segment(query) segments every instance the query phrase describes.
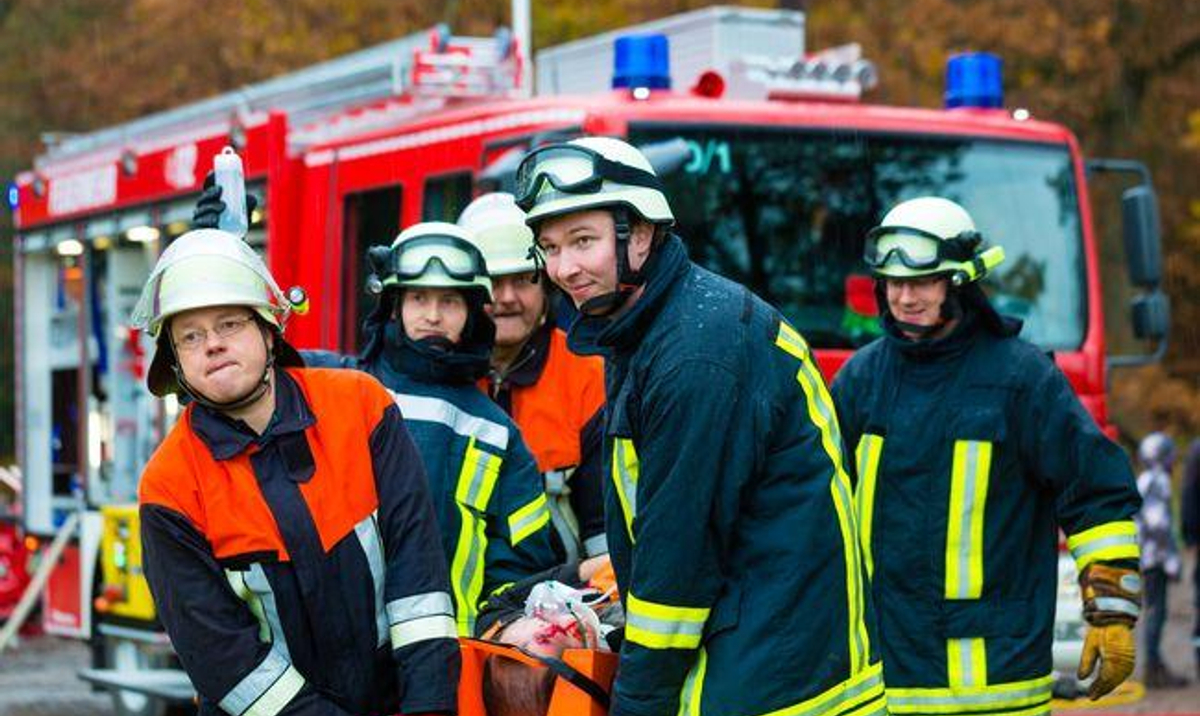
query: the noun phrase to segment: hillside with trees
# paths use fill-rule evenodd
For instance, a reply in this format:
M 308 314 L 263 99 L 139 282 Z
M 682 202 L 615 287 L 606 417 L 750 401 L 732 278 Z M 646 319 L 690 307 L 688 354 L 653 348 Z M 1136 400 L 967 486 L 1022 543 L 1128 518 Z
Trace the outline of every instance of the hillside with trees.
M 1079 0 L 1067 4 L 1030 0 L 784 0 L 778 4 L 808 10 L 808 46 L 813 49 L 856 41 L 879 67 L 882 80 L 871 102 L 940 106 L 945 60 L 962 50 L 992 50 L 1005 60 L 1006 105 L 1071 126 L 1088 156 L 1135 157 L 1149 163 L 1159 192 L 1168 290 L 1173 304 L 1171 345 L 1163 365 L 1113 373 L 1113 417 L 1124 431 L 1137 435 L 1153 424 L 1171 425 L 1179 437 L 1200 433 L 1200 248 L 1200 30 L 1200 3 L 1153 0 Z M 335 0 L 54 0 L 1 0 L 0 5 L 0 174 L 9 177 L 29 166 L 46 138 L 98 128 L 218 93 L 445 21 L 458 32 L 486 34 L 507 21 L 509 3 L 498 0 Z M 712 3 L 687 0 L 596 0 L 583 4 L 534 0 L 534 48 Z M 1117 353 L 1139 348 L 1120 338 L 1128 321 L 1117 215 L 1098 214 L 1096 220 L 1102 232 L 1106 300 Z M 0 462 L 12 453 L 12 345 L 0 342 Z M 0 335 L 12 336 L 11 231 L 7 216 L 0 223 Z

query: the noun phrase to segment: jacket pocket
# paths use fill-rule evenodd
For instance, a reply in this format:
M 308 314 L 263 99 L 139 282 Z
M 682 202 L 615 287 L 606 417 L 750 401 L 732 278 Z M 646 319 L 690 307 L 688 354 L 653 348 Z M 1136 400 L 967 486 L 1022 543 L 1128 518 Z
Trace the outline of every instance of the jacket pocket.
M 965 601 L 950 600 L 943 602 L 943 623 L 944 637 L 948 639 L 963 638 L 990 638 L 1027 635 L 1035 628 L 1031 602 L 1024 599 Z
M 706 643 L 720 633 L 733 629 L 739 624 L 742 597 L 740 585 L 729 584 L 719 597 L 713 608 L 705 627 L 703 639 Z
M 953 422 L 951 438 L 957 441 L 963 441 L 986 442 L 996 444 L 1004 441 L 1007 436 L 1007 421 L 1004 411 L 998 406 L 970 406 L 962 409 Z

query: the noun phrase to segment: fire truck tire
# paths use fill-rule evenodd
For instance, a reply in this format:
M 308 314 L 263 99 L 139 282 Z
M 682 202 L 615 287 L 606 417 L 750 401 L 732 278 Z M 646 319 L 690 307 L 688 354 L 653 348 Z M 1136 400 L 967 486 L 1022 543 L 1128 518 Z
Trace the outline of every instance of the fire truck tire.
M 108 668 L 132 671 L 169 667 L 170 659 L 169 655 L 155 654 L 139 643 L 125 639 L 108 638 L 104 640 L 104 660 Z M 188 704 L 175 704 L 162 699 L 127 690 L 112 690 L 113 707 L 115 716 L 183 716 L 196 713 L 194 707 Z

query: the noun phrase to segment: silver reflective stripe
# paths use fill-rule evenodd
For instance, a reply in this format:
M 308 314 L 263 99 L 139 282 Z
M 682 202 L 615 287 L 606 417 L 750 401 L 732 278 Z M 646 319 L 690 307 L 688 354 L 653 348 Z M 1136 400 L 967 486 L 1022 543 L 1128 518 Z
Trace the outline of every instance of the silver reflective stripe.
M 458 635 L 454 617 L 439 615 L 420 618 L 392 626 L 390 631 L 393 650 L 397 650 L 419 642 L 437 639 L 456 639 Z
M 432 592 L 402 598 L 388 603 L 387 608 L 388 619 L 390 623 L 390 637 L 393 650 L 426 640 L 447 638 L 452 639 L 457 637 L 457 631 L 454 619 L 453 604 L 450 594 L 445 592 Z
M 508 519 L 511 546 L 515 547 L 526 538 L 535 533 L 553 519 L 549 502 L 545 494 L 539 494 L 531 502 L 515 511 Z
M 393 625 L 419 618 L 435 615 L 453 615 L 453 606 L 450 594 L 443 592 L 431 592 L 407 597 L 388 602 L 386 611 L 389 623 Z
M 825 385 L 824 380 L 812 361 L 806 359 L 801 362 L 801 371 L 806 374 L 816 394 L 812 396 L 812 402 L 831 434 L 834 444 L 839 446 L 843 445 L 840 429 L 833 407 L 831 398 Z M 834 466 L 840 471 L 842 466 L 838 463 Z
M 543 473 L 546 494 L 553 496 L 571 494 L 568 482 L 575 469 L 571 468 L 566 470 L 550 470 Z
M 1072 552 L 1073 557 L 1078 561 L 1090 555 L 1112 547 L 1129 546 L 1135 546 L 1138 544 L 1136 534 L 1126 535 L 1114 535 L 1089 541 L 1082 545 L 1077 546 Z
M 862 593 L 863 587 L 860 581 L 860 570 L 847 570 L 846 578 L 849 606 L 848 611 L 851 624 L 856 626 L 852 629 L 852 668 L 859 666 L 869 657 L 869 647 L 866 641 L 866 633 L 863 624 L 865 606 Z M 838 469 L 832 480 L 833 487 L 839 496 L 848 516 L 853 516 L 853 498 L 846 476 Z M 857 567 L 862 565 L 859 541 L 851 526 L 849 541 L 842 547 L 852 554 L 851 565 Z
M 559 494 L 547 493 L 552 495 L 548 504 L 551 516 L 551 524 L 563 545 L 566 553 L 566 562 L 572 562 L 579 559 L 579 532 L 578 523 L 568 499 Z
M 480 499 L 485 491 L 486 482 L 485 477 L 491 460 L 498 458 L 484 451 L 473 450 L 469 447 L 464 459 L 470 459 L 474 453 L 476 462 L 465 493 L 464 503 L 482 512 L 486 512 L 488 505 L 486 500 L 481 503 Z M 490 502 L 490 492 L 487 496 Z
M 382 645 L 388 640 L 388 626 L 386 613 L 384 607 L 384 592 L 386 577 L 384 554 L 382 540 L 376 520 L 376 513 L 374 512 L 355 526 L 355 532 L 366 557 L 371 573 L 374 589 L 374 599 L 377 628 L 377 646 Z
M 621 491 L 624 496 L 628 513 L 627 520 L 630 524 L 637 514 L 637 488 L 636 477 L 630 474 L 627 468 L 627 452 L 629 445 L 632 441 L 618 437 L 615 446 L 615 465 L 617 476 L 621 483 Z
M 584 549 L 587 556 L 592 557 L 609 553 L 609 548 L 606 534 L 602 533 L 586 539 L 583 543 Z
M 661 619 L 630 611 L 626 611 L 626 623 L 627 629 L 641 630 L 662 637 L 670 639 L 678 636 L 693 637 L 699 638 L 702 634 L 705 626 L 705 620 L 693 621 Z
M 457 607 L 457 617 L 461 634 L 468 635 L 473 633 L 475 617 L 484 580 L 483 572 L 488 538 L 485 521 L 480 515 L 485 512 L 493 494 L 502 464 L 502 458 L 477 448 L 475 438 L 470 438 L 455 489 L 455 498 L 461 518 L 458 535 L 451 563 L 451 575 Z
M 270 630 L 272 649 L 279 652 L 284 659 L 290 661 L 290 654 L 282 627 L 277 604 L 275 596 L 261 564 L 253 563 L 244 575 L 245 586 L 252 591 L 261 605 L 263 614 Z
M 1017 689 L 1004 689 L 1002 684 L 995 687 L 981 687 L 989 690 L 975 693 L 939 693 L 940 689 L 930 694 L 909 694 L 907 689 L 888 690 L 888 703 L 893 706 L 935 707 L 940 706 L 992 706 L 1032 700 L 1030 706 L 1043 698 L 1049 701 L 1051 694 L 1051 682 L 1046 679 L 1039 679 L 1025 687 Z
M 980 452 L 980 443 L 976 441 L 964 441 L 966 446 L 966 459 L 963 468 L 963 498 L 958 515 L 950 515 L 950 519 L 958 519 L 960 523 L 961 535 L 957 557 L 959 568 L 957 584 L 957 592 L 954 596 L 961 599 L 971 598 L 970 564 L 972 553 L 972 518 L 975 508 Z M 970 650 L 964 649 L 965 654 Z
M 285 707 L 304 685 L 304 679 L 278 651 L 272 650 L 260 664 L 245 677 L 228 693 L 218 702 L 222 709 L 235 716 L 240 716 L 249 712 L 258 716 L 273 716 Z
M 1139 616 L 1140 610 L 1138 605 L 1126 599 L 1117 597 L 1097 597 L 1094 601 L 1097 609 L 1101 611 L 1122 613 L 1137 617 Z
M 971 687 L 980 685 L 982 675 L 975 673 L 973 669 L 973 638 L 962 638 L 957 640 L 957 649 L 959 664 L 959 674 L 962 686 Z
M 783 710 L 788 716 L 815 716 L 838 713 L 843 706 L 857 699 L 865 693 L 882 687 L 883 683 L 882 672 L 873 674 L 857 684 L 852 684 L 831 699 L 815 698 L 810 706 L 793 711 L 791 708 Z M 878 699 L 881 707 L 885 707 L 890 700 L 890 696 L 884 701 L 882 691 L 879 695 L 871 697 L 866 700 Z M 878 711 L 871 710 L 872 715 Z
M 441 423 L 458 434 L 473 438 L 501 450 L 507 450 L 509 438 L 509 429 L 502 425 L 467 413 L 448 401 L 430 397 L 398 393 L 392 393 L 406 420 L 415 420 Z

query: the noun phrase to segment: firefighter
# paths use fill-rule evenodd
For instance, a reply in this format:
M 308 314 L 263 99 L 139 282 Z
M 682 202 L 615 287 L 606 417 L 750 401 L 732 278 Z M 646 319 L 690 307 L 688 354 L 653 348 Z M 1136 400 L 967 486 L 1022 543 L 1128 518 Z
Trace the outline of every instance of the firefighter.
M 556 326 L 550 315 L 553 296 L 549 283 L 540 276 L 531 249 L 533 236 L 511 194 L 495 192 L 476 198 L 461 214 L 458 225 L 471 232 L 486 259 L 494 298 L 489 310 L 497 329 L 490 370 L 483 384 L 489 395 L 516 421 L 543 474 L 560 558 L 569 561 L 606 554 L 601 469 L 601 425 L 604 396 L 603 359 L 593 356 L 577 356 L 568 350 L 565 332 Z
M 745 715 L 773 712 L 804 714 L 883 714 L 886 709 L 881 667 L 872 640 L 868 600 L 853 519 L 851 485 L 830 397 L 805 341 L 777 312 L 746 289 L 690 263 L 682 241 L 669 230 L 674 218 L 659 180 L 642 152 L 619 139 L 587 137 L 535 149 L 519 165 L 516 194 L 544 254 L 547 276 L 569 295 L 581 313 L 568 334 L 576 353 L 603 354 L 606 364 L 605 456 L 607 537 L 627 620 L 611 707 L 612 716 Z
M 370 254 L 376 273 L 370 280 L 380 291 L 378 304 L 364 323 L 370 338 L 359 357 L 343 357 L 324 352 L 305 352 L 310 364 L 355 367 L 371 373 L 392 391 L 426 465 L 450 570 L 460 636 L 474 636 L 477 613 L 489 597 L 517 581 L 555 566 L 548 502 L 536 464 L 513 421 L 475 385 L 487 372 L 496 328 L 484 308 L 491 300 L 491 284 L 483 257 L 468 232 L 453 224 L 427 221 L 402 231 L 391 246 L 375 247 Z
M 866 238 L 864 259 L 874 274 L 884 335 L 854 354 L 832 385 L 846 443 L 857 455 L 856 507 L 878 616 L 890 710 L 896 714 L 1049 714 L 1051 693 L 1051 652 L 1056 598 L 1058 529 L 1063 529 L 1078 569 L 1087 632 L 1078 678 L 1098 674 L 1087 691 L 1093 699 L 1109 692 L 1130 674 L 1134 661 L 1133 627 L 1139 607 L 1138 543 L 1132 518 L 1140 502 L 1127 457 L 1098 428 L 1050 357 L 1017 336 L 1022 323 L 996 313 L 978 282 L 1004 258 L 1001 247 L 986 248 L 968 212 L 944 198 L 922 197 L 898 204 Z
M 147 379 L 152 394 L 186 397 L 190 403 L 145 468 L 138 491 L 145 572 L 164 627 L 199 695 L 200 713 L 238 716 L 454 713 L 460 661 L 448 578 L 421 460 L 389 393 L 373 378 L 356 372 L 307 369 L 282 334 L 291 307 L 257 255 L 235 235 L 209 228 L 181 235 L 161 256 L 134 311 L 133 322 L 158 341 Z

